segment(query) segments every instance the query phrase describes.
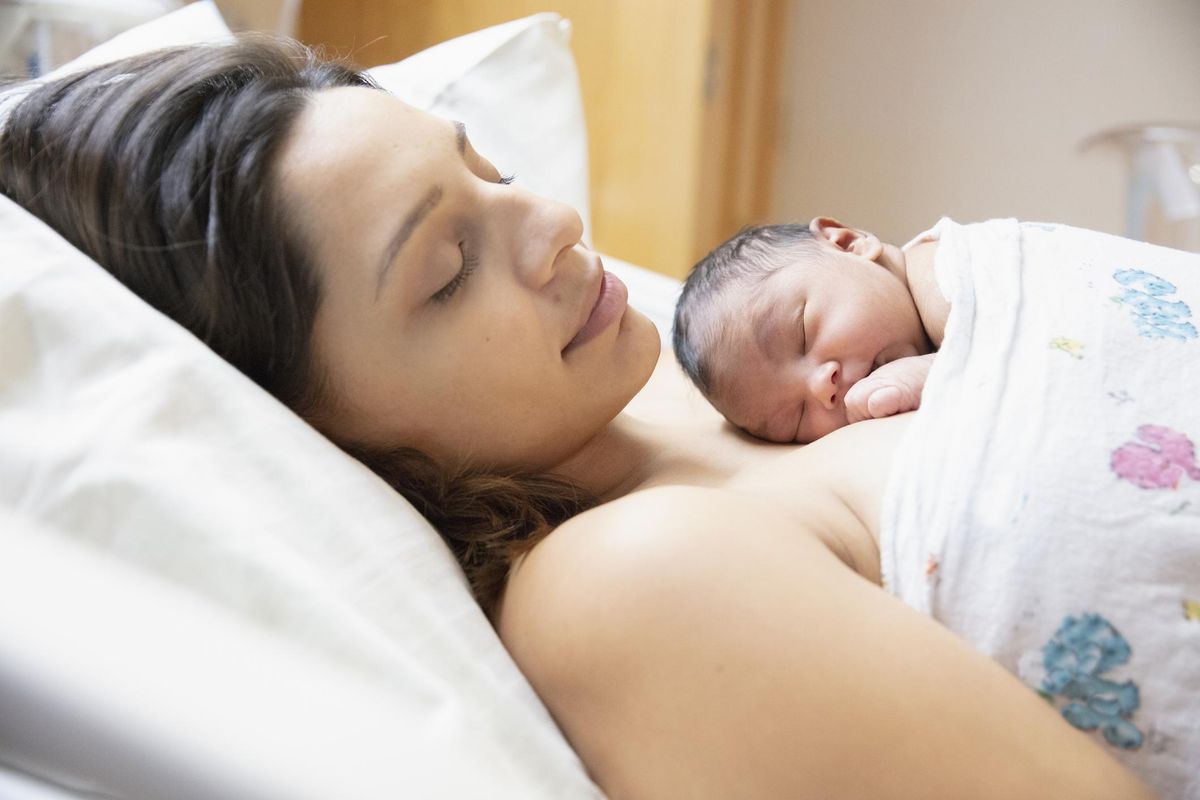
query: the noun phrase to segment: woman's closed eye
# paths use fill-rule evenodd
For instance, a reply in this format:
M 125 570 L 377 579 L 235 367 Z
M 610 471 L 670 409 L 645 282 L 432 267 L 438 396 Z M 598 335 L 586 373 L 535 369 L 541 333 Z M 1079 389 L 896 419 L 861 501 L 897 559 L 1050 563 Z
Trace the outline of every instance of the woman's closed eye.
M 479 261 L 478 256 L 468 252 L 464 243 L 460 242 L 459 249 L 462 256 L 462 264 L 459 270 L 448 283 L 436 292 L 431 298 L 434 303 L 445 303 L 452 297 L 477 267 Z
M 431 299 L 435 303 L 446 303 L 457 291 L 478 266 L 479 258 L 476 254 L 469 252 L 465 242 L 459 242 L 459 248 L 462 258 L 462 264 L 459 270 L 448 283 L 436 292 Z M 515 174 L 502 174 L 495 170 L 498 176 L 494 183 L 506 185 L 513 183 L 516 178 Z

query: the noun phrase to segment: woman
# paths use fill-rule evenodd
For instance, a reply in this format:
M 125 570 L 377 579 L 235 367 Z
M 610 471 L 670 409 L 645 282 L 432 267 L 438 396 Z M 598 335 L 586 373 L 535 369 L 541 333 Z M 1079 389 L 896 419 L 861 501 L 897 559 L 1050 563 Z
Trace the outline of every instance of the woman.
M 227 47 L 169 51 L 108 66 L 37 89 L 14 110 L 0 138 L 0 188 L 405 493 L 447 538 L 499 633 L 601 786 L 614 797 L 1147 797 L 1149 793 L 1096 745 L 997 665 L 879 589 L 879 501 L 905 418 L 863 423 L 806 448 L 787 449 L 746 441 L 708 415 L 690 424 L 656 425 L 622 410 L 672 388 L 663 373 L 640 395 L 658 358 L 658 335 L 649 321 L 627 306 L 623 288 L 579 241 L 582 227 L 574 210 L 522 191 L 472 148 L 463 127 L 420 113 L 368 85 L 362 77 L 293 48 L 244 41 Z

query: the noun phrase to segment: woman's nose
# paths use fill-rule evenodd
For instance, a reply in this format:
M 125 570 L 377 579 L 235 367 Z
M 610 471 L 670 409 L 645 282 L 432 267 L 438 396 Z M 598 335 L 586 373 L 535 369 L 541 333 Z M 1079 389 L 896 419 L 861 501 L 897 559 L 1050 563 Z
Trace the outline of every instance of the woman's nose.
M 508 233 L 512 238 L 515 260 L 521 279 L 535 286 L 542 286 L 554 277 L 560 256 L 582 240 L 583 228 L 582 219 L 572 206 L 518 189 L 520 196 L 518 200 L 522 207 Z
M 808 387 L 811 397 L 823 407 L 830 411 L 836 408 L 841 366 L 839 362 L 830 360 L 819 364 L 810 375 L 808 381 Z

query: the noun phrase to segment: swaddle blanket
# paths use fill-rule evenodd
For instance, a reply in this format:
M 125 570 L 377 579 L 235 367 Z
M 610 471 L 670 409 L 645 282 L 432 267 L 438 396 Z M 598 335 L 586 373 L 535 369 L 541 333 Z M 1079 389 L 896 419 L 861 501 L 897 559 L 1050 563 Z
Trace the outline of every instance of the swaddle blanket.
M 905 602 L 930 615 L 1005 667 L 1165 797 L 1200 800 L 1200 465 L 1194 444 L 1200 441 L 1200 304 L 1200 256 L 1073 228 L 1002 220 L 962 227 L 944 219 L 928 235 L 941 240 L 934 263 L 939 286 L 952 305 L 944 342 L 928 378 L 923 402 L 899 450 L 883 506 L 881 545 L 885 587 Z

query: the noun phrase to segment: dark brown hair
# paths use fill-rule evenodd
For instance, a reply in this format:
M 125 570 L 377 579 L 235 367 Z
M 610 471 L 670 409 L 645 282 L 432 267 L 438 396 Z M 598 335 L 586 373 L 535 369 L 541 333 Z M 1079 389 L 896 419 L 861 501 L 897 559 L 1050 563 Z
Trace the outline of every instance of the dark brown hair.
M 0 190 L 60 233 L 155 308 L 184 326 L 230 363 L 320 429 L 323 416 L 336 413 L 337 402 L 312 351 L 311 338 L 322 289 L 319 275 L 287 213 L 273 173 L 281 148 L 313 92 L 343 86 L 374 87 L 370 79 L 346 66 L 324 60 L 295 41 L 254 37 L 229 44 L 168 49 L 109 64 L 46 83 L 33 82 L 0 127 Z M 370 451 L 341 444 L 410 500 L 437 528 L 463 566 L 479 603 L 491 612 L 512 561 L 555 525 L 595 503 L 580 488 L 553 476 L 489 474 L 478 469 L 448 473 L 423 454 L 410 448 Z

